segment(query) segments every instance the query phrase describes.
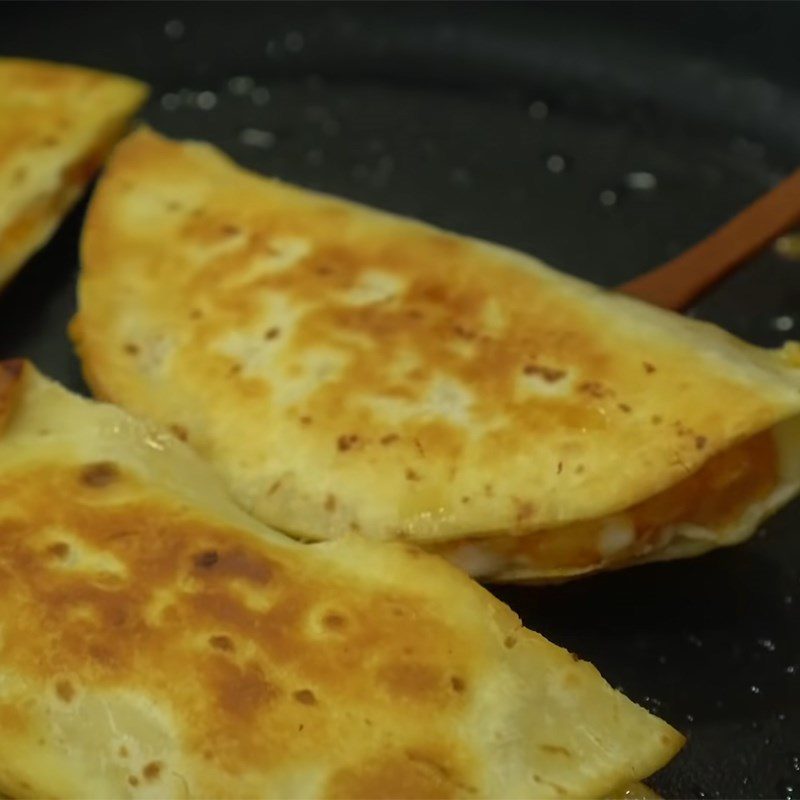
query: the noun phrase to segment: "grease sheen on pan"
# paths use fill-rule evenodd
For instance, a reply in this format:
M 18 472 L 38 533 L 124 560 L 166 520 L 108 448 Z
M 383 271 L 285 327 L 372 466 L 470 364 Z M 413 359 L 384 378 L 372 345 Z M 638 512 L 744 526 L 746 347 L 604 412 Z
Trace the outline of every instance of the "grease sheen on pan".
M 108 798 L 128 797 L 267 798 L 599 798 L 660 768 L 683 744 L 680 734 L 611 688 L 593 667 L 521 626 L 515 614 L 454 567 L 409 545 L 351 538 L 305 546 L 266 527 L 235 506 L 210 468 L 179 441 L 111 406 L 73 396 L 21 361 L 0 364 L 0 792 L 15 797 Z
M 169 426 L 215 464 L 242 505 L 266 522 L 301 539 L 320 540 L 355 532 L 369 537 L 412 540 L 443 553 L 475 575 L 509 581 L 563 577 L 650 559 L 683 556 L 739 541 L 798 490 L 800 379 L 792 347 L 776 353 L 752 347 L 714 327 L 617 296 L 548 268 L 529 256 L 247 173 L 209 145 L 172 142 L 143 129 L 119 146 L 92 202 L 83 240 L 78 316 L 73 329 L 88 380 L 97 394 Z
M 145 99 L 147 89 L 135 80 L 77 67 L 25 59 L 0 58 L 0 287 L 8 281 L 31 255 L 47 241 L 69 209 L 78 198 L 111 147 L 123 132 L 128 120 Z

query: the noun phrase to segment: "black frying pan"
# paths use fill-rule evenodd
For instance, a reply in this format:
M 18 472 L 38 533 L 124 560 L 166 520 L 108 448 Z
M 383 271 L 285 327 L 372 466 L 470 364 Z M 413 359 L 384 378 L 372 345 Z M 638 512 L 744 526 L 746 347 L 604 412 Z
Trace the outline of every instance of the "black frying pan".
M 153 83 L 155 93 L 143 116 L 167 135 L 210 139 L 249 167 L 526 250 L 569 272 L 612 286 L 671 257 L 711 230 L 800 163 L 800 5 L 792 4 L 306 4 L 0 4 L 0 53 L 62 60 L 126 72 Z M 669 797 L 800 797 L 800 503 L 769 521 L 765 534 L 742 546 L 685 562 L 643 567 L 551 588 L 502 588 L 496 593 L 520 613 L 526 624 L 595 663 L 613 684 L 690 735 L 687 749 L 653 783 Z M 74 389 L 85 390 L 64 329 L 72 313 L 81 209 L 76 210 L 56 237 L 0 298 L 0 357 L 25 356 Z M 800 325 L 800 265 L 766 253 L 691 311 L 759 344 L 776 345 Z

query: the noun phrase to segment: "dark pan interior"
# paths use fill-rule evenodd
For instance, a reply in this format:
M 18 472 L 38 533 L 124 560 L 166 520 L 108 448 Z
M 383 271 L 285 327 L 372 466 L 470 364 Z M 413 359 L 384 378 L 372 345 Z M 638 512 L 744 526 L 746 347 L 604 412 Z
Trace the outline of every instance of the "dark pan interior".
M 155 90 L 143 118 L 168 135 L 209 139 L 252 168 L 533 252 L 561 269 L 611 286 L 667 259 L 700 238 L 800 163 L 800 6 L 793 4 L 312 4 L 20 4 L 0 5 L 0 52 L 76 62 L 130 73 L 151 82 Z M 668 797 L 800 797 L 800 593 L 798 583 L 800 505 L 796 504 L 769 521 L 764 534 L 742 546 L 686 562 L 644 567 L 556 587 L 496 589 L 530 626 L 595 663 L 611 682 L 689 735 L 687 749 L 652 783 Z M 0 299 L 0 357 L 27 356 L 72 388 L 85 391 L 64 329 L 72 312 L 82 206 Z M 769 252 L 755 260 L 691 311 L 759 344 L 776 346 L 800 324 L 800 265 Z

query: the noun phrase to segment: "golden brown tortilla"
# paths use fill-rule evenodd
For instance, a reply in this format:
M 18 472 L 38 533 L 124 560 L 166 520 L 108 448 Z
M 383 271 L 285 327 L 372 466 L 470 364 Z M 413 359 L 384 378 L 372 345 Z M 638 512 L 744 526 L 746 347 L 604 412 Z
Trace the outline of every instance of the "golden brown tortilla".
M 753 348 L 716 328 L 602 290 L 548 268 L 529 256 L 247 173 L 209 145 L 172 142 L 144 129 L 119 146 L 92 202 L 83 240 L 78 316 L 73 331 L 89 382 L 97 394 L 170 427 L 216 466 L 240 504 L 271 526 L 306 540 L 333 539 L 353 532 L 379 539 L 406 539 L 443 554 L 479 577 L 508 580 L 560 578 L 648 560 L 690 555 L 741 540 L 800 487 L 800 373 L 786 354 Z
M 175 438 L 130 417 L 118 408 L 81 399 L 45 379 L 24 362 L 0 362 L 0 792 L 21 798 L 398 798 L 580 798 L 609 796 L 619 786 L 648 776 L 670 759 L 683 743 L 680 734 L 609 687 L 593 667 L 521 626 L 516 615 L 458 570 L 412 546 L 353 537 L 316 545 L 301 545 L 249 517 L 232 502 L 211 469 Z

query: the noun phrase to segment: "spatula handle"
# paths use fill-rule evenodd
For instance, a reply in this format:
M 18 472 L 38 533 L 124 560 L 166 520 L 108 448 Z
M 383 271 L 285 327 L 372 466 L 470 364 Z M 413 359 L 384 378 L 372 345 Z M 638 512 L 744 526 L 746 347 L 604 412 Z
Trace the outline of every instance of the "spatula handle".
M 775 187 L 710 235 L 672 260 L 619 287 L 619 291 L 665 308 L 676 310 L 683 309 L 721 279 L 782 234 L 800 224 L 800 168 Z

